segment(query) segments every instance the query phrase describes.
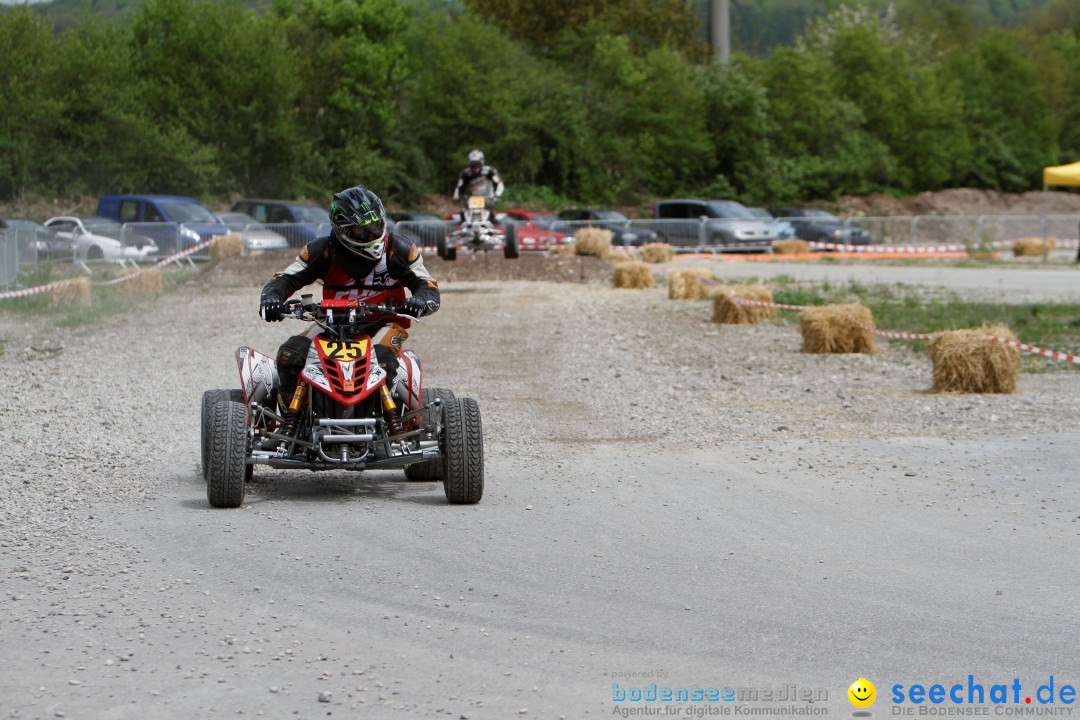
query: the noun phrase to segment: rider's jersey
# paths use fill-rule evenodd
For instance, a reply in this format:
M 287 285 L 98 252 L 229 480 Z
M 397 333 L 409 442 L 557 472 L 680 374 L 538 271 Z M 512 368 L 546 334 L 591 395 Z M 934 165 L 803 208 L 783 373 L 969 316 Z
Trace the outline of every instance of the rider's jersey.
M 468 194 L 476 194 L 473 188 L 487 185 L 487 180 L 494 187 L 493 194 L 497 200 L 503 194 L 504 186 L 499 174 L 492 166 L 484 165 L 477 170 L 471 165 L 464 168 L 461 172 L 453 194 L 454 199 L 458 199 L 463 191 Z
M 262 291 L 262 300 L 272 299 L 282 302 L 299 289 L 318 280 L 323 281 L 323 299 L 357 299 L 366 304 L 377 304 L 390 301 L 399 306 L 406 300 L 405 288 L 428 305 L 428 314 L 438 310 L 441 300 L 438 286 L 425 267 L 419 249 L 411 241 L 393 233 L 387 233 L 387 251 L 377 260 L 361 258 L 349 252 L 330 236 L 319 238 L 307 244 L 291 265 L 268 281 Z

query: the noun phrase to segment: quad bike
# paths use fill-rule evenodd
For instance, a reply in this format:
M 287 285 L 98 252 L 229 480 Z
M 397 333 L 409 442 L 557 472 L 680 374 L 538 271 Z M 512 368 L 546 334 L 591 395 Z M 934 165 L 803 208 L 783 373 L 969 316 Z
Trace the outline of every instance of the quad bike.
M 516 229 L 512 224 L 507 224 L 505 230 L 494 224 L 494 195 L 489 181 L 484 180 L 474 186 L 461 212 L 462 222 L 460 226 L 437 243 L 437 254 L 447 260 L 455 260 L 459 248 L 485 252 L 502 248 L 505 257 L 509 259 L 519 258 L 519 252 Z
M 419 359 L 410 349 L 401 354 L 395 379 L 379 363 L 370 334 L 389 321 L 406 326 L 416 319 L 399 313 L 392 304 L 366 305 L 350 298 L 312 302 L 310 294 L 286 303 L 286 317 L 316 323 L 322 330 L 314 337 L 294 395 L 278 406 L 279 377 L 274 359 L 246 346 L 236 350 L 242 389 L 205 391 L 202 401 L 202 465 L 209 503 L 215 507 L 240 507 L 255 464 L 284 469 L 351 470 L 402 468 L 409 480 L 441 481 L 449 503 L 470 504 L 481 501 L 484 483 L 483 439 L 479 405 L 472 398 L 457 398 L 449 388 L 423 388 Z

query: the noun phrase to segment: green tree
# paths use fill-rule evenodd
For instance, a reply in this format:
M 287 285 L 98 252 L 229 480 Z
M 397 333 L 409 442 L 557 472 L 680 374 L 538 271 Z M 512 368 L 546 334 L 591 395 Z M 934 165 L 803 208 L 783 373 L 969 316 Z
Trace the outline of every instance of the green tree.
M 61 104 L 48 80 L 56 59 L 57 44 L 47 23 L 26 6 L 0 11 L 0 97 L 0 171 L 0 197 L 11 198 L 36 188 L 36 168 L 47 134 L 49 118 L 57 112 Z
M 1056 161 L 1058 155 L 1056 127 L 1041 89 L 1036 67 L 1022 55 L 1013 37 L 1004 31 L 991 30 L 974 45 L 957 54 L 950 60 L 949 69 L 964 99 L 964 120 L 971 133 L 972 153 L 963 182 L 972 186 L 1010 191 L 1024 190 L 1040 185 L 1041 168 Z

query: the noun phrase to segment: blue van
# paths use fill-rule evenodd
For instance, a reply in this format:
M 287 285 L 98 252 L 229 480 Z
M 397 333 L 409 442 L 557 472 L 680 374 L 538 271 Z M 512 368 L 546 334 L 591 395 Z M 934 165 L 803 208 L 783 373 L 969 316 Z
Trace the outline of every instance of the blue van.
M 151 237 L 157 244 L 162 254 L 172 254 L 215 236 L 226 234 L 229 229 L 212 212 L 196 199 L 182 196 L 154 195 L 108 195 L 99 198 L 97 215 L 110 218 L 129 226 L 139 234 Z

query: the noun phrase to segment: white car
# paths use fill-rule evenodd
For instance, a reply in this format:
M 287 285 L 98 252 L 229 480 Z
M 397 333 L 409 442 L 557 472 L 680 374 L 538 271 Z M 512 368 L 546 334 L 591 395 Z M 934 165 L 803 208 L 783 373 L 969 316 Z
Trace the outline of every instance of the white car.
M 94 216 L 90 217 L 61 216 L 48 219 L 44 225 L 54 232 L 60 240 L 69 240 L 73 245 L 75 259 L 81 261 L 94 261 L 117 262 L 146 260 L 158 253 L 158 246 L 148 238 L 127 232 L 120 223 L 106 218 Z
M 249 253 L 270 250 L 288 249 L 289 245 L 288 240 L 283 236 L 267 228 L 249 215 L 238 212 L 217 213 L 218 218 L 227 226 L 230 231 L 239 234 L 243 237 L 245 252 Z

